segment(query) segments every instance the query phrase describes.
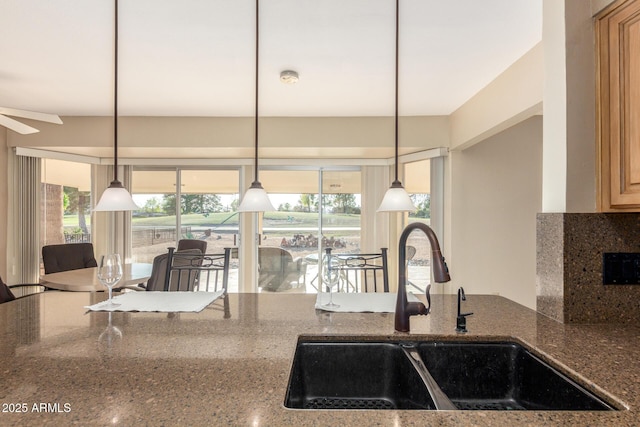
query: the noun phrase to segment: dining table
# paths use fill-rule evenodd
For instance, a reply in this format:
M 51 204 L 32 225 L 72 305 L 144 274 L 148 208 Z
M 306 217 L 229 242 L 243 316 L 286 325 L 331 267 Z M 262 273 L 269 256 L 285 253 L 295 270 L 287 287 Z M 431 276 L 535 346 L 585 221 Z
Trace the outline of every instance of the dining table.
M 40 282 L 45 288 L 67 291 L 85 292 L 100 291 L 105 291 L 106 287 L 102 285 L 98 278 L 98 267 L 90 267 L 86 268 L 65 271 L 41 275 Z M 152 268 L 152 264 L 148 263 L 127 263 L 123 265 L 123 275 L 119 282 L 115 285 L 114 289 L 118 289 L 137 285 L 146 282 L 151 275 Z

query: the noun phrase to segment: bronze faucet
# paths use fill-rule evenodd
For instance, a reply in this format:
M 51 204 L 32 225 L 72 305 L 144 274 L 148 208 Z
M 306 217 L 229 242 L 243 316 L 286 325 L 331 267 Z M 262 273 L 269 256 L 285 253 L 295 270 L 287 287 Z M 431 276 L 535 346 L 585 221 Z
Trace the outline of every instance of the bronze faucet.
M 431 261 L 431 267 L 435 282 L 440 283 L 444 283 L 450 281 L 450 277 L 447 266 L 441 252 L 437 237 L 432 229 L 424 223 L 415 222 L 408 225 L 403 231 L 400 237 L 399 246 L 399 275 L 395 315 L 395 330 L 401 332 L 409 332 L 410 328 L 410 323 L 409 318 L 413 315 L 425 315 L 429 314 L 430 308 L 430 284 L 426 290 L 426 295 L 429 306 L 428 308 L 421 302 L 408 302 L 406 291 L 407 274 L 406 255 L 406 243 L 409 235 L 413 230 L 418 229 L 422 230 L 429 240 L 432 252 Z

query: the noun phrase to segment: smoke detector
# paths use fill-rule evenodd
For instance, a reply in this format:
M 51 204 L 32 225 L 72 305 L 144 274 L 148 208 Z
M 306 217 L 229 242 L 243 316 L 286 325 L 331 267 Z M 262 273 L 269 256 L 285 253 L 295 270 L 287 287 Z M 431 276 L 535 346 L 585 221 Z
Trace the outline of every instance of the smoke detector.
M 298 74 L 296 71 L 290 70 L 285 70 L 280 73 L 280 80 L 282 83 L 289 84 L 294 84 L 298 82 L 299 78 Z

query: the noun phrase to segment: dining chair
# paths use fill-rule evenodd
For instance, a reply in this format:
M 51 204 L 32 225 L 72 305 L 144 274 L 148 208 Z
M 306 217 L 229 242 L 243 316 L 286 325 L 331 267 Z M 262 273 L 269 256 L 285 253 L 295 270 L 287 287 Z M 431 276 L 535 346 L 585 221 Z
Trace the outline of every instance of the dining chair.
M 0 303 L 9 302 L 21 297 L 44 291 L 44 286 L 37 284 L 27 284 L 9 285 L 5 284 L 0 276 Z M 16 296 L 15 293 L 19 295 Z
M 44 266 L 45 274 L 55 273 L 65 271 L 93 267 L 97 267 L 97 262 L 94 253 L 94 249 L 92 243 L 72 243 L 66 244 L 46 245 L 42 247 L 42 257 Z
M 332 253 L 332 248 L 325 248 L 326 255 L 324 260 L 325 264 L 323 268 L 327 273 L 329 278 L 333 277 L 337 277 L 338 285 L 338 290 L 344 292 L 389 292 L 388 268 L 387 255 L 387 248 L 381 248 L 381 253 Z M 379 285 L 381 281 L 381 288 L 379 291 Z
M 226 294 L 227 290 L 231 248 L 225 248 L 222 253 L 213 253 L 209 254 L 199 253 L 187 253 L 190 251 L 176 251 L 175 248 L 169 248 L 167 256 L 166 271 L 164 281 L 164 291 L 211 291 L 215 292 L 221 290 Z

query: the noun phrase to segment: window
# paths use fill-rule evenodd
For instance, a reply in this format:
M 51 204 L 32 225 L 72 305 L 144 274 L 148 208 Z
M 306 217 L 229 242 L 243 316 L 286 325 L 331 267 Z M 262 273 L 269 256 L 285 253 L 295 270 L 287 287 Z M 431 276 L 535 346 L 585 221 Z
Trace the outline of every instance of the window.
M 291 257 L 294 264 L 303 264 L 302 269 L 282 277 L 268 277 L 263 267 L 258 281 L 262 290 L 283 291 L 295 288 L 311 293 L 318 292 L 318 259 L 323 255 L 325 247 L 331 247 L 335 253 L 348 252 L 359 252 L 360 240 L 361 175 L 358 167 L 345 170 L 319 170 L 266 170 L 261 172 L 261 180 L 278 212 L 266 212 L 263 217 L 263 238 L 260 243 L 262 248 L 271 247 L 282 248 L 281 257 Z M 262 249 L 262 253 L 267 253 L 267 249 Z
M 87 164 L 49 159 L 42 159 L 41 182 L 41 198 L 42 204 L 41 227 L 41 235 L 42 245 L 85 242 L 91 242 L 91 220 L 90 216 L 91 196 L 90 192 L 91 182 L 91 166 Z
M 405 164 L 405 187 L 418 210 L 408 213 L 408 223 L 421 222 L 431 226 L 431 185 L 430 181 L 431 169 L 431 160 L 427 159 Z M 408 275 L 409 282 L 407 290 L 416 293 L 424 293 L 427 286 L 430 282 L 430 257 L 431 253 L 429 243 L 425 235 L 419 231 L 413 231 L 409 236 L 407 243 Z
M 177 247 L 179 239 L 195 239 L 207 241 L 207 253 L 219 253 L 226 247 L 236 247 L 239 221 L 237 212 L 239 176 L 239 170 L 213 170 L 175 168 L 168 170 L 155 170 L 133 169 L 132 194 L 134 200 L 142 209 L 133 213 L 132 224 L 132 253 L 134 262 L 152 263 L 155 256 L 166 253 L 168 247 Z M 238 292 L 238 259 L 232 259 L 230 270 L 228 288 L 229 292 Z

